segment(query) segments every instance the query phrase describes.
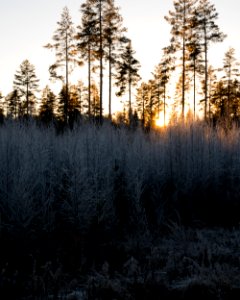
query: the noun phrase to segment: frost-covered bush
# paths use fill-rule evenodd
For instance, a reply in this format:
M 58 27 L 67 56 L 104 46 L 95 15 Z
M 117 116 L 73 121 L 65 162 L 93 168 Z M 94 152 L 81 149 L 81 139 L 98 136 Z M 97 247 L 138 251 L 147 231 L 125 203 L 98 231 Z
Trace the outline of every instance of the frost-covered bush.
M 17 122 L 9 122 L 0 128 L 0 194 L 1 228 L 8 230 L 29 230 L 52 231 L 59 227 L 80 229 L 84 232 L 93 226 L 124 234 L 134 232 L 138 229 L 147 231 L 156 230 L 171 219 L 175 221 L 192 222 L 196 220 L 223 223 L 230 221 L 234 223 L 239 222 L 238 210 L 240 206 L 239 196 L 240 188 L 240 148 L 239 129 L 235 128 L 227 132 L 220 128 L 211 128 L 203 124 L 178 125 L 169 127 L 163 130 L 144 133 L 140 129 L 133 131 L 126 128 L 119 128 L 109 125 L 97 126 L 89 124 L 79 126 L 57 135 L 54 128 L 41 128 L 34 123 L 25 125 Z

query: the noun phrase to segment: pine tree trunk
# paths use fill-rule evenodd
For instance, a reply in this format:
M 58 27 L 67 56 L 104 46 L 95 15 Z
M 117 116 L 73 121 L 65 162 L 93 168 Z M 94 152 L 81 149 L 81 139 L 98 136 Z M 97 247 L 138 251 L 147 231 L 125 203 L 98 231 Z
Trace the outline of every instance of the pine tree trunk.
M 29 116 L 29 83 L 27 78 L 26 92 L 26 99 L 27 113 L 27 120 Z
M 196 107 L 196 59 L 194 56 L 194 119 L 195 121 Z
M 65 74 L 66 78 L 66 96 L 65 103 L 64 107 L 65 105 L 64 114 L 64 121 L 66 125 L 68 122 L 68 107 L 69 93 L 69 89 L 68 72 L 68 41 L 67 32 L 66 34 L 66 40 L 65 38 L 66 46 L 65 52 L 66 62 L 66 76 Z
M 112 59 L 111 55 L 112 57 L 111 48 L 111 44 L 109 44 L 109 114 L 108 116 L 111 121 L 112 117 L 112 109 L 111 104 L 112 98 L 111 100 L 112 92 Z
M 182 50 L 182 83 L 182 120 L 184 120 L 185 112 L 185 70 L 185 41 L 185 31 L 186 17 L 186 12 L 185 1 L 184 4 L 184 9 L 183 26 L 183 33 Z
M 89 44 L 88 49 L 88 115 L 90 121 L 91 115 L 91 49 Z
M 103 44 L 102 27 L 102 0 L 100 0 L 99 7 L 99 17 L 100 35 L 100 123 L 102 123 L 103 119 L 103 84 Z
M 142 108 L 143 112 L 142 113 L 142 128 L 144 128 L 145 124 L 145 102 L 144 97 L 142 94 L 142 99 L 143 103 Z
M 206 24 L 204 24 L 204 45 L 205 61 L 205 93 L 204 110 L 204 115 L 205 121 L 207 118 L 207 111 L 208 95 L 208 54 L 207 39 Z
M 166 124 L 166 85 L 164 82 L 164 127 Z
M 129 88 L 129 122 L 131 125 L 132 121 L 132 111 L 131 96 L 131 79 L 129 75 L 129 84 L 128 82 Z

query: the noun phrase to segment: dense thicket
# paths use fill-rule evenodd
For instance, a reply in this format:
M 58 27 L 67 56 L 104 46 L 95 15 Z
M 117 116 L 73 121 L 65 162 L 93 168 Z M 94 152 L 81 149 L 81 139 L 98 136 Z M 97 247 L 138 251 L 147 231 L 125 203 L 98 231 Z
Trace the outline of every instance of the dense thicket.
M 173 251 L 175 243 L 182 248 L 182 233 L 174 237 L 172 242 L 167 242 L 166 234 L 173 223 L 203 228 L 207 226 L 218 225 L 230 228 L 239 224 L 240 139 L 238 129 L 211 128 L 203 124 L 195 124 L 170 126 L 164 130 L 147 132 L 109 125 L 98 126 L 86 124 L 57 135 L 54 127 L 42 127 L 30 122 L 25 123 L 8 121 L 0 129 L 0 189 L 1 233 L 0 238 L 2 254 L 0 264 L 1 272 L 1 287 L 14 299 L 20 299 L 20 295 L 41 296 L 50 299 L 55 294 L 56 298 L 61 288 L 74 292 L 71 281 L 76 278 L 75 286 L 81 286 L 89 292 L 87 299 L 112 299 L 104 297 L 106 290 L 124 295 L 115 299 L 137 299 L 147 299 L 157 289 L 158 293 L 167 292 L 167 286 L 179 276 L 185 277 L 185 267 L 170 264 L 171 260 L 165 252 Z M 212 260 L 201 241 L 201 233 L 192 239 L 201 245 L 196 257 L 182 249 L 175 257 L 179 263 L 187 255 L 192 258 L 186 262 L 191 268 L 193 260 L 201 265 L 201 257 Z M 155 275 L 151 276 L 151 272 L 160 272 L 162 267 L 167 272 L 157 284 Z M 128 261 L 121 275 L 108 275 L 111 269 L 118 270 Z M 211 263 L 216 281 L 221 275 L 221 270 Z M 139 289 L 144 291 L 145 298 L 133 298 Z M 90 270 L 102 270 L 96 273 L 92 277 Z M 204 270 L 210 266 L 200 265 L 199 269 Z M 216 260 L 220 262 L 220 254 L 216 252 Z M 192 276 L 198 271 L 194 267 L 191 272 Z M 116 282 L 124 289 L 117 290 Z M 202 272 L 199 276 L 200 283 L 204 276 Z M 235 276 L 231 266 L 228 272 Z M 233 238 L 231 248 L 237 242 Z M 156 249 L 156 253 L 151 253 L 150 249 Z M 95 293 L 103 293 L 100 298 Z
M 203 125 L 196 125 L 176 127 L 170 127 L 163 131 L 146 134 L 139 130 L 135 132 L 106 125 L 101 128 L 91 125 L 86 125 L 57 136 L 53 128 L 43 129 L 33 124 L 27 126 L 11 122 L 0 128 L 0 171 L 2 175 L 0 182 L 0 203 L 4 230 L 29 230 L 37 225 L 36 230 L 51 231 L 63 223 L 83 229 L 87 229 L 94 220 L 99 224 L 113 228 L 121 223 L 121 230 L 127 229 L 130 224 L 133 231 L 149 228 L 155 223 L 154 231 L 171 219 L 191 223 L 198 220 L 202 222 L 237 223 L 240 217 L 234 211 L 225 211 L 239 205 L 238 195 L 239 191 L 238 186 L 240 176 L 239 153 L 239 131 L 233 129 L 227 133 L 222 129 L 213 129 Z

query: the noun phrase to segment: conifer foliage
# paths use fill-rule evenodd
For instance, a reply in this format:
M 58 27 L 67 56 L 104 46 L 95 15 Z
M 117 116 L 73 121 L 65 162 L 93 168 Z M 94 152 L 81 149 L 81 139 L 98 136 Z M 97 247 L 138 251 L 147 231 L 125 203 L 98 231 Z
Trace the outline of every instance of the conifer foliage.
M 20 66 L 20 69 L 16 71 L 13 84 L 14 84 L 14 89 L 18 91 L 22 101 L 21 104 L 21 109 L 23 114 L 26 114 L 27 118 L 33 111 L 34 102 L 35 98 L 35 94 L 34 94 L 38 89 L 38 85 L 39 81 L 36 76 L 35 71 L 35 67 L 28 60 L 24 60 Z M 15 99 L 16 101 L 16 96 Z
M 116 81 L 116 85 L 119 89 L 117 93 L 117 96 L 122 96 L 127 90 L 128 92 L 128 102 L 129 120 L 131 120 L 132 112 L 132 87 L 136 85 L 140 79 L 141 78 L 138 72 L 140 68 L 140 64 L 138 60 L 134 57 L 135 53 L 135 51 L 133 50 L 131 41 L 129 40 L 127 45 L 123 51 L 120 56 L 120 58 L 117 63 Z
M 68 104 L 69 98 L 68 100 L 69 94 L 69 75 L 71 71 L 71 64 L 76 61 L 75 55 L 76 56 L 75 30 L 73 24 L 68 8 L 65 6 L 61 15 L 61 19 L 58 23 L 57 21 L 58 27 L 53 37 L 54 44 L 47 44 L 45 47 L 49 49 L 54 49 L 56 52 L 56 62 L 52 65 L 51 65 L 49 69 L 50 75 L 53 79 L 59 79 L 65 84 L 66 88 L 66 97 L 64 101 L 64 120 L 66 124 L 68 121 Z M 62 68 L 60 67 L 64 67 L 65 71 L 65 75 L 60 75 L 57 73 L 57 69 Z

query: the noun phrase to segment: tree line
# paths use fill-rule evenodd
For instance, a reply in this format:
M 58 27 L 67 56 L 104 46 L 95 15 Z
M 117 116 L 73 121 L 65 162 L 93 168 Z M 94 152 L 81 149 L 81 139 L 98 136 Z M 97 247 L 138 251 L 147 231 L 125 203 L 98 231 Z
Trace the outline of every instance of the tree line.
M 24 116 L 28 117 L 38 114 L 43 121 L 50 122 L 56 117 L 66 124 L 73 122 L 82 117 L 103 121 L 103 86 L 108 85 L 108 118 L 112 121 L 112 102 L 113 86 L 116 86 L 116 96 L 121 97 L 127 95 L 128 100 L 125 110 L 119 115 L 119 119 L 130 124 L 135 117 L 144 126 L 152 126 L 157 115 L 162 111 L 165 124 L 166 112 L 169 102 L 169 91 L 173 73 L 181 71 L 175 84 L 175 106 L 181 106 L 181 118 L 186 118 L 186 105 L 187 99 L 191 98 L 192 114 L 195 120 L 198 110 L 197 106 L 200 102 L 205 120 L 224 118 L 238 121 L 240 113 L 239 104 L 240 92 L 239 71 L 234 49 L 230 48 L 225 54 L 222 68 L 215 69 L 210 65 L 208 57 L 211 43 L 223 42 L 226 36 L 217 25 L 218 14 L 214 5 L 208 0 L 173 0 L 173 8 L 164 19 L 171 25 L 171 37 L 169 45 L 163 48 L 161 60 L 156 66 L 149 81 L 138 84 L 141 79 L 139 74 L 140 64 L 135 55 L 131 40 L 127 35 L 127 30 L 124 26 L 120 10 L 113 0 L 87 0 L 80 6 L 81 20 L 79 26 L 74 26 L 70 13 L 67 7 L 63 9 L 60 20 L 57 24 L 57 28 L 52 37 L 52 42 L 44 46 L 48 49 L 55 50 L 56 60 L 49 68 L 50 78 L 62 82 L 62 88 L 59 94 L 55 95 L 48 85 L 42 91 L 40 105 L 36 105 L 37 101 L 36 92 L 39 92 L 39 80 L 35 73 L 35 67 L 28 60 L 24 60 L 15 74 L 12 91 L 4 97 L 1 113 L 16 118 Z M 76 85 L 71 84 L 70 76 L 73 70 L 84 65 L 87 65 L 87 78 L 84 82 L 80 79 Z M 105 69 L 108 73 L 108 83 L 104 82 Z M 136 96 L 133 102 L 133 89 L 137 85 Z M 93 79 L 97 77 L 98 83 Z

